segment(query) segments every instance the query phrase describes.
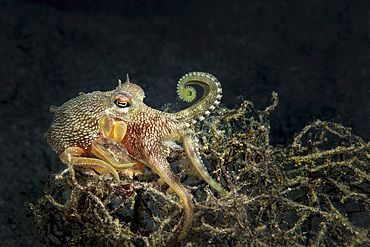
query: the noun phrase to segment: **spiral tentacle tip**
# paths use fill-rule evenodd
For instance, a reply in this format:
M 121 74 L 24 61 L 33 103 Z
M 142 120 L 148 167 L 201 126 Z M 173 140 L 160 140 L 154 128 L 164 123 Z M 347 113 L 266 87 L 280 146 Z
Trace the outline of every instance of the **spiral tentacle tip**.
M 196 91 L 194 87 L 190 86 L 185 87 L 179 86 L 177 91 L 179 96 L 183 101 L 190 102 L 194 101 L 196 97 Z

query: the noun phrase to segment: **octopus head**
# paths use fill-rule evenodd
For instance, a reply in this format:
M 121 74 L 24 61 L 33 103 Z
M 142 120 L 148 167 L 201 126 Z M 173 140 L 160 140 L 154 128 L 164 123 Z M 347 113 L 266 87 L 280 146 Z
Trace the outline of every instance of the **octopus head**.
M 127 92 L 131 94 L 132 96 L 141 101 L 145 98 L 145 94 L 142 88 L 139 86 L 130 82 L 128 74 L 127 73 L 127 78 L 125 83 L 122 84 L 121 80 L 119 80 L 119 84 L 116 90 L 117 91 Z

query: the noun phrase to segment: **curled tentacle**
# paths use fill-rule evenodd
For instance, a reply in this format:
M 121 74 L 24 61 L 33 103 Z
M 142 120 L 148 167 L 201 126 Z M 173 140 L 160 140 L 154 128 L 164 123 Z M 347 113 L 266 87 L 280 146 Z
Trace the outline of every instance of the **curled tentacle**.
M 177 86 L 177 91 L 179 96 L 183 101 L 190 102 L 194 101 L 196 97 L 196 91 L 194 87 L 190 86 L 186 86 L 186 85 L 183 80 L 180 80 Z
M 183 122 L 190 124 L 195 123 L 204 119 L 213 111 L 220 102 L 222 95 L 222 90 L 221 85 L 215 76 L 207 73 L 201 72 L 192 72 L 184 75 L 179 81 L 177 87 L 177 91 L 181 99 L 188 102 L 195 100 L 196 96 L 196 91 L 193 87 L 188 85 L 199 85 L 203 88 L 204 92 L 201 98 L 193 105 L 188 108 L 178 112 L 171 115 Z

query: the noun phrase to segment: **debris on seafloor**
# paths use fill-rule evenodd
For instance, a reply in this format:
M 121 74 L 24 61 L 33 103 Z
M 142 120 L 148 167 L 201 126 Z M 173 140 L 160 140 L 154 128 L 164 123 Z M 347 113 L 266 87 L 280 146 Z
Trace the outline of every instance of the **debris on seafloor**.
M 187 165 L 187 160 L 182 149 L 170 149 L 169 159 L 174 169 L 181 170 L 176 173 L 191 192 L 195 206 L 195 220 L 191 232 L 178 246 L 361 246 L 370 245 L 370 142 L 366 143 L 359 137 L 352 134 L 350 129 L 335 123 L 317 120 L 304 128 L 294 139 L 293 143 L 285 147 L 273 146 L 269 143 L 269 122 L 267 118 L 278 102 L 278 95 L 273 92 L 273 104 L 264 110 L 256 110 L 251 102 L 245 101 L 238 107 L 234 109 L 221 108 L 204 122 L 196 126 L 201 154 L 205 163 L 213 172 L 212 176 L 230 192 L 229 197 L 221 198 L 207 184 L 193 179 L 195 174 Z M 182 214 L 181 205 L 176 194 L 167 191 L 168 187 L 157 182 L 158 177 L 149 171 L 141 177 L 123 178 L 118 186 L 102 176 L 88 176 L 81 172 L 83 169 L 69 167 L 60 173 L 51 175 L 45 188 L 44 195 L 36 204 L 25 203 L 30 214 L 45 246 L 159 246 L 181 223 Z

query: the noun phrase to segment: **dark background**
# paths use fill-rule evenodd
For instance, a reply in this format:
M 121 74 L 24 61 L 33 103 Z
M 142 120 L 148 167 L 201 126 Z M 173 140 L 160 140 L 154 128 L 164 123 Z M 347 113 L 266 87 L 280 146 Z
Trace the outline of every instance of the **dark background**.
M 0 78 L 1 84 L 0 91 L 0 160 L 1 164 L 0 183 L 0 237 L 2 246 L 40 246 L 39 239 L 30 219 L 26 218 L 25 201 L 36 202 L 51 171 L 58 171 L 65 167 L 42 138 L 51 121 L 50 105 L 60 105 L 80 92 L 105 91 L 116 87 L 118 78 L 125 79 L 126 73 L 130 74 L 131 81 L 140 85 L 146 93 L 145 103 L 159 110 L 165 103 L 171 103 L 178 109 L 185 107 L 176 96 L 176 82 L 183 74 L 193 71 L 202 71 L 214 74 L 222 83 L 224 94 L 222 104 L 228 107 L 233 107 L 241 103 L 241 97 L 254 102 L 259 110 L 270 104 L 271 92 L 275 90 L 279 93 L 280 101 L 278 108 L 270 115 L 272 144 L 290 144 L 296 133 L 313 120 L 318 119 L 338 122 L 353 129 L 354 133 L 369 141 L 370 137 L 369 73 L 370 69 L 368 1 L 314 1 L 201 1 L 147 1 L 143 0 L 121 1 L 108 0 L 60 1 L 45 0 L 31 1 L 0 1 Z

